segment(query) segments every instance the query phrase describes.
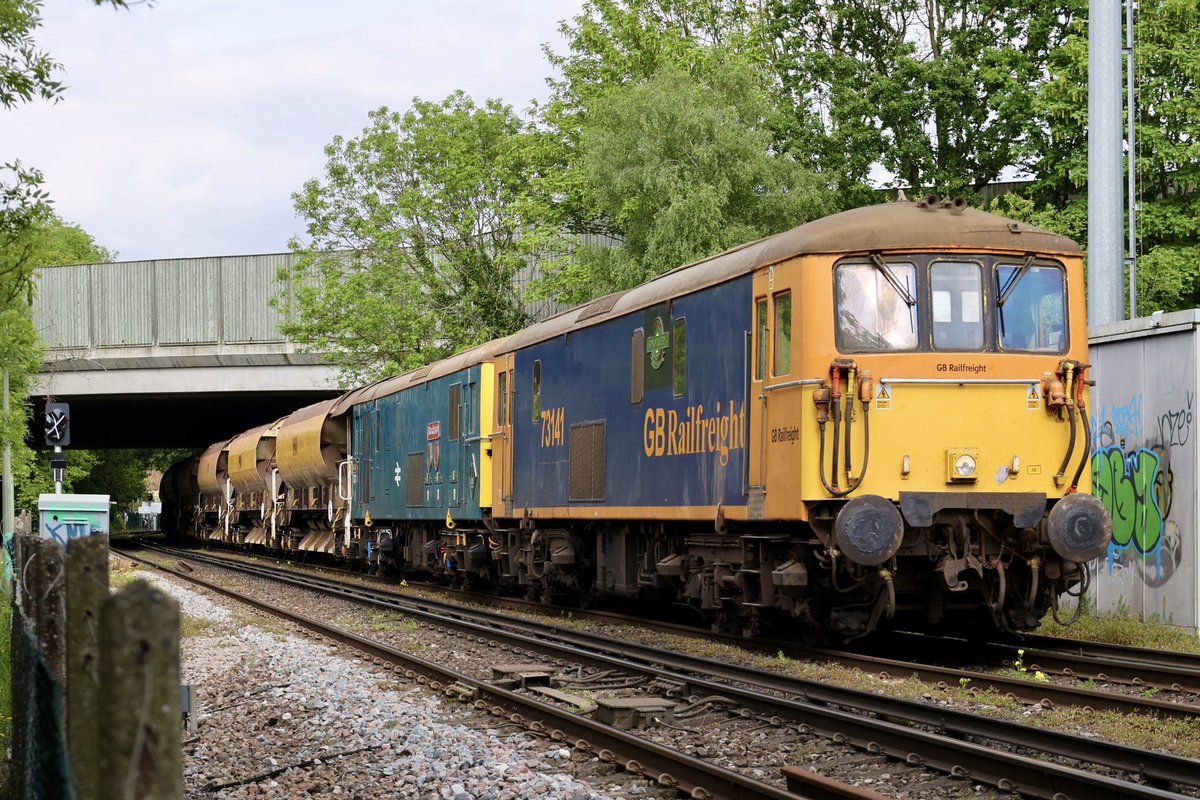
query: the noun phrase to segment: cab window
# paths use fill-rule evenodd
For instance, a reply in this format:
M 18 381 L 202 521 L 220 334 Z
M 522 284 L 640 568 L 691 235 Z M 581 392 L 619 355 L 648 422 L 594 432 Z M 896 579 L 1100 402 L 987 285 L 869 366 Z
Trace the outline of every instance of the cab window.
M 541 361 L 536 359 L 533 363 L 532 409 L 532 422 L 536 423 L 540 421 L 541 403 L 541 390 L 542 386 Z
M 761 381 L 765 372 L 767 359 L 767 335 L 768 331 L 767 318 L 767 301 L 765 297 L 756 300 L 756 320 L 757 350 L 755 366 L 755 380 Z
M 1061 268 L 1045 265 L 1000 264 L 995 267 L 996 293 L 996 321 L 1001 349 L 1063 354 L 1067 348 L 1064 274 Z
M 909 262 L 853 263 L 838 265 L 836 275 L 837 345 L 844 352 L 878 352 L 916 350 L 918 342 L 918 318 L 915 298 L 917 294 L 916 267 Z
M 775 324 L 774 337 L 773 365 L 772 374 L 776 376 L 787 375 L 790 371 L 791 339 L 792 322 L 791 318 L 792 296 L 790 290 L 774 295 L 774 320 Z
M 680 317 L 674 320 L 673 329 L 672 375 L 673 397 L 682 397 L 686 392 L 686 318 Z
M 967 262 L 934 262 L 930 269 L 932 331 L 934 348 L 940 350 L 980 350 L 984 343 L 984 330 L 982 308 L 982 272 L 979 264 Z

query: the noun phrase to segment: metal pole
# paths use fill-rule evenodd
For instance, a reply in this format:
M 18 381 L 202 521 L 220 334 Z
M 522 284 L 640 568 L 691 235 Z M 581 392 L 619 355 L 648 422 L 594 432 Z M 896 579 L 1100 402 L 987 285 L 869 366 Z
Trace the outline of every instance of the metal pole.
M 1123 221 L 1123 202 L 1121 180 L 1123 148 L 1121 81 L 1121 0 L 1090 0 L 1089 6 L 1088 221 L 1088 300 L 1089 322 L 1095 325 L 1123 320 Z
M 12 472 L 12 455 L 11 444 L 5 441 L 3 448 L 2 473 L 2 503 L 3 507 L 2 524 L 2 532 L 5 544 L 15 531 L 15 505 L 14 484 Z M 7 419 L 10 409 L 10 381 L 8 367 L 3 367 L 2 407 L 4 418 Z
M 1134 45 L 1134 9 L 1136 0 L 1125 0 L 1127 70 L 1126 75 L 1126 86 L 1128 126 L 1127 185 L 1128 234 L 1129 294 L 1129 318 L 1133 319 L 1138 317 L 1137 300 L 1137 240 L 1136 167 L 1135 68 Z
M 57 471 L 56 470 L 54 475 L 55 479 L 55 494 L 62 494 L 62 481 Z M 62 454 L 62 446 L 54 445 L 54 454 Z
M 13 567 L 11 561 L 13 539 L 15 532 L 15 500 L 11 458 L 11 444 L 6 440 L 3 445 L 2 468 L 2 491 L 0 491 L 0 505 L 2 505 L 2 513 L 0 525 L 0 536 L 3 546 L 0 556 L 0 574 L 5 588 L 9 587 Z M 10 409 L 10 379 L 8 367 L 4 365 L 2 380 L 2 407 L 4 419 L 7 419 Z

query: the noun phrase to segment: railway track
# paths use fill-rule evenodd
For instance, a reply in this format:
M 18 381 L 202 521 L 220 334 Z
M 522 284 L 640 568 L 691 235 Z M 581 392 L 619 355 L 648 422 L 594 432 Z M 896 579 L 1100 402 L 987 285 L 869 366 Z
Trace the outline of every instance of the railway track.
M 543 614 L 556 612 L 615 625 L 634 625 L 676 635 L 705 638 L 773 656 L 782 652 L 787 658 L 835 663 L 887 679 L 914 675 L 923 681 L 942 686 L 972 686 L 977 692 L 991 691 L 1042 708 L 1065 706 L 1182 718 L 1200 718 L 1200 705 L 1192 695 L 1200 694 L 1200 671 L 1197 656 L 1026 636 L 1032 646 L 980 643 L 903 633 L 885 634 L 866 652 L 801 646 L 791 641 L 705 632 L 694 626 L 600 611 L 549 606 L 540 603 L 450 589 L 438 584 L 421 584 L 414 582 L 413 586 L 497 607 Z M 1136 694 L 1073 685 L 1086 680 L 1134 687 Z M 999 674 L 951 665 L 983 663 L 1009 669 L 1013 674 Z M 1035 681 L 1038 671 L 1070 677 L 1070 682 Z M 920 652 L 922 661 L 877 655 L 881 652 Z M 1148 688 L 1184 693 L 1182 698 L 1168 699 L 1146 694 Z M 1054 642 L 1080 646 L 1078 656 L 1066 648 L 1052 651 L 1044 646 Z M 345 574 L 362 582 L 365 576 L 337 568 L 320 569 Z M 1020 649 L 1024 649 L 1022 670 L 1014 668 Z M 1107 651 L 1119 656 L 1109 665 L 1102 660 Z M 194 550 L 173 550 L 175 555 L 192 557 Z M 386 585 L 379 581 L 380 591 L 387 591 Z
M 789 792 L 753 779 L 576 714 L 458 672 L 338 628 L 209 581 L 183 569 L 168 567 L 127 551 L 120 551 L 121 557 L 130 558 L 304 628 L 328 643 L 345 646 L 380 666 L 389 665 L 394 672 L 449 697 L 473 700 L 474 708 L 599 757 L 631 773 L 642 775 L 695 800 L 795 800 L 806 797 L 812 800 L 882 800 L 882 796 L 870 790 L 811 776 L 802 770 L 789 770 L 787 777 Z M 806 785 L 813 787 L 812 793 L 803 793 Z
M 1026 726 L 951 709 L 827 685 L 611 639 L 551 625 L 541 625 L 438 601 L 400 596 L 391 592 L 183 552 L 188 561 L 216 566 L 410 615 L 427 625 L 472 640 L 497 641 L 516 652 L 640 676 L 677 687 L 681 696 L 720 696 L 737 707 L 737 713 L 810 734 L 909 764 L 1033 797 L 1052 799 L 1081 798 L 1180 797 L 1165 787 L 1175 786 L 1195 794 L 1200 785 L 1200 763 L 1189 759 Z M 633 762 L 635 769 L 657 770 L 694 795 L 697 788 L 721 796 L 779 796 L 743 794 L 724 770 L 716 778 L 687 771 L 701 769 L 696 764 L 672 765 L 663 752 L 656 753 L 653 761 L 628 753 L 637 743 L 604 739 L 608 751 Z M 450 683 L 468 687 L 480 703 L 502 709 L 516 701 L 490 684 L 456 677 Z M 559 708 L 553 722 L 567 739 L 583 739 L 593 749 L 602 733 L 576 733 L 585 718 L 569 713 L 570 725 Z M 354 636 L 350 645 L 374 654 L 379 648 Z M 419 669 L 405 667 L 417 676 L 439 668 L 422 660 Z M 1069 766 L 1060 761 L 1126 776 L 1122 779 Z M 316 621 L 305 619 L 299 623 L 311 628 Z M 445 675 L 436 679 L 444 690 Z M 180 551 L 165 551 L 178 558 Z
M 986 643 L 928 637 L 916 634 L 891 633 L 880 636 L 874 644 L 874 648 L 900 652 L 919 651 L 922 659 L 961 664 L 988 663 L 998 666 L 1014 667 L 1018 660 L 1026 671 L 1064 675 L 1078 680 L 1118 684 L 1200 696 L 1200 656 L 1141 648 L 1038 636 L 1025 636 L 1013 644 Z

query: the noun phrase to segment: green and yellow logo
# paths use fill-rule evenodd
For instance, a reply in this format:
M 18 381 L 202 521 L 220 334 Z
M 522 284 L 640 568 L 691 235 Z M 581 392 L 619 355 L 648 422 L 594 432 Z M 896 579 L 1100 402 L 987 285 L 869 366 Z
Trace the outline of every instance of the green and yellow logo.
M 670 344 L 670 335 L 666 330 L 662 317 L 655 317 L 653 332 L 646 340 L 646 351 L 649 356 L 650 366 L 656 370 L 662 367 L 665 362 L 666 352 Z

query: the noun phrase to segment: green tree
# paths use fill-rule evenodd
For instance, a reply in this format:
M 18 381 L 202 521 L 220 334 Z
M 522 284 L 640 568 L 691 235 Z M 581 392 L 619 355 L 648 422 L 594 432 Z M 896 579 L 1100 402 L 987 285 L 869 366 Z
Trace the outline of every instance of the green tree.
M 532 197 L 536 155 L 530 125 L 498 100 L 478 106 L 461 91 L 440 102 L 417 100 L 403 115 L 383 108 L 369 114 L 370 124 L 357 139 L 335 138 L 325 151 L 328 161 L 323 179 L 309 181 L 293 197 L 298 215 L 306 221 L 306 236 L 291 243 L 300 256 L 296 268 L 281 275 L 300 287 L 278 303 L 291 315 L 283 331 L 312 350 L 327 353 L 348 380 L 355 381 L 413 368 L 450 353 L 517 330 L 527 321 L 516 277 L 532 259 L 541 257 L 556 234 L 537 215 L 546 206 Z
M 113 255 L 78 226 L 65 221 L 45 208 L 39 220 L 13 237 L 6 247 L 0 248 L 0 263 L 22 263 L 22 285 L 14 300 L 0 310 L 0 360 L 10 368 L 10 382 L 14 400 L 9 417 L 3 421 L 3 436 L 13 447 L 14 473 L 17 483 L 17 499 L 19 507 L 36 508 L 37 493 L 54 490 L 46 455 L 30 447 L 26 440 L 30 410 L 28 403 L 23 401 L 33 377 L 41 370 L 42 347 L 33 325 L 31 306 L 34 273 L 38 267 L 74 263 L 98 263 L 110 260 Z M 100 462 L 97 457 L 86 451 L 72 449 L 65 484 L 68 490 L 78 481 L 87 478 Z
M 650 80 L 664 68 L 682 70 L 695 79 L 707 81 L 712 72 L 731 60 L 752 64 L 766 64 L 769 42 L 762 36 L 761 15 L 756 5 L 740 0 L 587 0 L 578 15 L 560 25 L 560 32 L 568 43 L 565 52 L 556 52 L 547 45 L 543 50 L 555 74 L 547 80 L 553 92 L 547 104 L 536 109 L 544 134 L 539 138 L 543 169 L 539 179 L 545 194 L 556 198 L 550 212 L 557 214 L 561 227 L 576 233 L 614 234 L 610 219 L 589 204 L 585 173 L 580 168 L 582 156 L 580 136 L 593 111 L 609 92 Z M 767 72 L 757 72 L 766 89 Z
M 1139 260 L 1139 313 L 1200 306 L 1200 7 L 1192 0 L 1144 0 L 1139 5 L 1135 37 L 1137 95 L 1136 160 L 1139 195 L 1138 233 L 1143 254 Z
M 797 112 L 780 137 L 797 158 L 809 158 L 846 192 L 851 203 L 869 202 L 861 189 L 876 163 L 893 174 L 895 184 L 953 194 L 979 190 L 1017 162 L 1022 144 L 1030 137 L 1032 100 L 1044 77 L 1049 57 L 1063 41 L 1084 0 L 1053 2 L 1038 0 L 770 0 L 768 30 L 780 48 L 776 66 L 784 92 Z
M 547 46 L 543 50 L 558 75 L 547 80 L 553 91 L 552 100 L 567 114 L 585 114 L 608 90 L 650 79 L 665 67 L 677 68 L 701 79 L 731 56 L 750 63 L 765 64 L 768 56 L 758 7 L 742 0 L 588 0 L 573 21 L 560 23 L 560 32 L 568 41 L 567 53 L 556 53 Z
M 676 67 L 664 67 L 650 80 L 616 88 L 596 100 L 581 135 L 582 167 L 588 202 L 623 239 L 616 248 L 581 248 L 579 261 L 550 279 L 561 298 L 576 301 L 598 294 L 628 288 L 680 265 L 813 219 L 829 210 L 829 193 L 811 172 L 791 158 L 771 151 L 771 134 L 763 124 L 770 107 L 753 68 L 734 62 L 711 70 L 706 85 Z
M 1142 0 L 1135 29 L 1136 152 L 1139 255 L 1138 266 L 1139 314 L 1200 306 L 1200 143 L 1200 7 L 1192 0 Z M 1036 179 L 1027 193 L 1036 207 L 1057 209 L 1046 226 L 1084 242 L 1087 236 L 1087 34 L 1085 8 L 1071 29 L 1071 35 L 1049 60 L 1049 79 L 1040 87 L 1031 109 L 1039 125 L 1023 165 Z
M 35 34 L 41 24 L 41 0 L 0 0 L 0 109 L 7 109 L 36 100 L 58 101 L 65 87 L 56 77 L 62 66 L 36 44 Z M 18 246 L 24 231 L 45 220 L 49 213 L 48 199 L 41 172 L 14 160 L 0 162 L 0 250 L 4 255 L 0 259 L 0 306 L 12 302 L 22 294 L 31 278 L 31 271 Z M 93 4 L 124 8 L 138 3 L 127 0 L 93 0 Z
M 33 327 L 30 306 L 35 268 L 44 264 L 101 259 L 109 255 L 82 231 L 59 220 L 52 212 L 41 172 L 13 160 L 0 163 L 0 364 L 10 371 L 11 411 L 0 415 L 0 443 L 14 446 L 15 474 L 32 475 L 34 460 L 24 441 L 30 411 L 24 397 L 30 380 L 40 367 L 41 349 Z M 39 0 L 0 0 L 0 111 L 38 99 L 57 101 L 65 86 L 55 77 L 61 66 L 37 46 L 35 34 L 41 23 Z M 93 0 L 95 5 L 128 6 L 127 0 Z

